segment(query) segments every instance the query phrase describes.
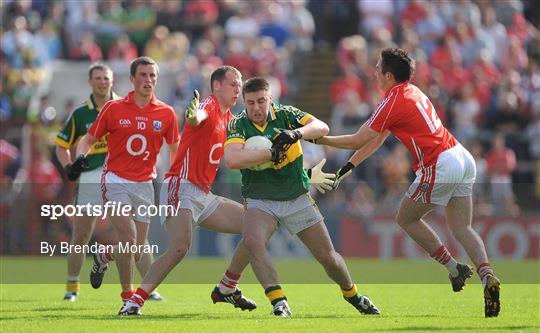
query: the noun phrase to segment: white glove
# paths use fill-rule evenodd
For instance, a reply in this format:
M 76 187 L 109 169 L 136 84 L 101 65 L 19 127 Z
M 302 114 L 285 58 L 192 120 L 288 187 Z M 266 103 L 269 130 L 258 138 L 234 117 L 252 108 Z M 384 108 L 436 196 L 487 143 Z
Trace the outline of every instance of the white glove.
M 318 191 L 324 194 L 326 190 L 327 192 L 333 189 L 334 180 L 336 176 L 335 174 L 327 173 L 322 172 L 322 168 L 326 162 L 326 160 L 324 157 L 318 164 L 311 169 L 311 174 L 310 181 L 311 185 L 315 187 Z

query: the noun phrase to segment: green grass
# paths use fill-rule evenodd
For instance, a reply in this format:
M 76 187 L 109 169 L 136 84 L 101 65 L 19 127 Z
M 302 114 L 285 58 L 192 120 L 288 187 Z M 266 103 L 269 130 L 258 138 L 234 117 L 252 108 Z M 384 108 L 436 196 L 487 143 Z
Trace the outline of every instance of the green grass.
M 61 300 L 64 292 L 63 280 L 53 284 L 0 284 L 0 332 L 13 332 L 173 332 L 315 332 L 408 331 L 465 331 L 474 332 L 483 330 L 492 332 L 513 330 L 538 332 L 540 328 L 540 285 L 536 282 L 529 284 L 502 284 L 502 311 L 499 318 L 483 318 L 483 302 L 481 285 L 471 284 L 458 294 L 452 292 L 449 284 L 358 284 L 360 291 L 369 295 L 383 313 L 380 317 L 362 316 L 341 298 L 338 286 L 328 283 L 310 284 L 282 283 L 294 315 L 291 319 L 275 318 L 270 315 L 271 307 L 258 284 L 243 284 L 242 288 L 245 295 L 255 300 L 259 307 L 251 312 L 242 312 L 225 303 L 212 304 L 209 295 L 215 281 L 219 279 L 225 265 L 223 260 L 189 260 L 175 269 L 174 275 L 195 274 L 191 269 L 209 266 L 217 266 L 211 272 L 220 272 L 210 277 L 202 284 L 164 284 L 158 289 L 166 298 L 166 302 L 147 302 L 140 318 L 126 318 L 115 315 L 122 304 L 119 299 L 119 286 L 112 283 L 105 284 L 98 290 L 94 290 L 87 284 L 82 285 L 81 296 L 76 303 L 68 303 Z M 379 261 L 347 261 L 356 280 L 368 275 L 367 270 L 381 267 Z M 304 271 L 310 265 L 304 261 L 283 261 L 278 264 L 285 276 L 292 273 L 288 269 Z M 428 262 L 412 262 L 411 265 L 424 265 L 428 272 L 436 272 L 444 277 L 445 273 L 435 264 Z M 65 264 L 63 258 L 49 258 L 48 263 L 63 270 Z M 403 268 L 407 262 L 384 262 L 384 266 Z M 2 259 L 2 277 L 7 277 L 6 264 L 13 259 Z M 27 272 L 37 269 L 40 265 L 26 265 Z M 113 268 L 106 277 L 112 280 L 116 273 Z M 252 280 L 252 271 L 245 273 L 247 280 Z M 532 270 L 538 269 L 538 262 L 532 262 Z M 325 275 L 320 269 L 316 274 Z

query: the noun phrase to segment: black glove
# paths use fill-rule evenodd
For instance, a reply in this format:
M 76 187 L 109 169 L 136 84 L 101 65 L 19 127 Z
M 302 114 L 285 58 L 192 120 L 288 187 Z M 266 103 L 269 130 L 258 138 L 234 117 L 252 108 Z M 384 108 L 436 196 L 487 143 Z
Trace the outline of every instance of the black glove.
M 271 155 L 271 160 L 274 164 L 275 165 L 281 164 L 285 159 L 286 157 L 285 151 L 283 146 L 279 146 L 273 145 L 270 149 L 272 156 Z
M 341 181 L 352 173 L 352 168 L 353 170 L 355 166 L 350 162 L 346 162 L 348 163 L 346 164 L 336 172 L 336 177 L 334 181 L 333 188 L 336 189 L 339 185 Z
M 76 159 L 72 164 L 68 164 L 64 167 L 67 177 L 70 181 L 76 181 L 84 170 L 89 167 L 89 164 L 86 158 L 86 156 L 81 154 Z
M 302 138 L 302 133 L 298 130 L 291 130 L 279 129 L 275 129 L 275 130 L 277 134 L 273 137 L 272 141 L 274 146 L 279 147 L 283 147 L 284 151 L 288 150 L 291 145 L 295 143 Z

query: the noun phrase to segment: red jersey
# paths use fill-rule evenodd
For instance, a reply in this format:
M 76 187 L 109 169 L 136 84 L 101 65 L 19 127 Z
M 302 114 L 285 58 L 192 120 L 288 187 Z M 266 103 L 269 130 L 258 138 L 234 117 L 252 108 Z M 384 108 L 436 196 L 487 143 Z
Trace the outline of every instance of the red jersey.
M 442 125 L 441 121 L 429 99 L 415 86 L 407 82 L 392 86 L 386 93 L 385 97 L 379 104 L 376 109 L 366 123 L 368 127 L 378 132 L 388 130 L 400 140 L 413 155 L 415 159 L 413 169 L 424 168 L 436 162 L 439 154 L 456 145 L 457 141 L 449 131 Z
M 177 118 L 172 107 L 158 100 L 153 96 L 150 102 L 144 108 L 140 108 L 133 99 L 134 92 L 132 91 L 122 99 L 109 101 L 105 104 L 89 130 L 88 133 L 95 137 L 100 138 L 107 133 L 108 151 L 104 166 L 104 171 L 111 171 L 119 176 L 128 180 L 140 182 L 150 180 L 156 177 L 155 165 L 157 156 L 165 139 L 168 144 L 178 143 L 179 137 Z
M 206 192 L 210 191 L 211 186 L 215 178 L 222 157 L 224 152 L 223 145 L 226 139 L 226 127 L 233 114 L 229 112 L 222 114 L 219 104 L 215 96 L 211 95 L 200 102 L 199 109 L 206 112 L 207 118 L 196 127 L 191 126 L 186 123 L 184 128 L 182 134 L 177 155 L 169 171 L 165 177 L 176 175 L 182 179 L 186 179 L 199 187 Z

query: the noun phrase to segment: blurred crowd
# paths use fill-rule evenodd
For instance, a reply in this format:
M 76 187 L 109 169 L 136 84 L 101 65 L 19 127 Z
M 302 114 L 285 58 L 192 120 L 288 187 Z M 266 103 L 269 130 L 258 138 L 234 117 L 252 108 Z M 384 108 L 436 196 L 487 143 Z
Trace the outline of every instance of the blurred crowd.
M 478 172 L 476 200 L 478 214 L 502 214 L 519 215 L 524 207 L 529 209 L 538 203 L 540 164 L 540 14 L 534 0 L 331 0 L 108 0 L 98 1 L 4 0 L 2 6 L 0 105 L 2 188 L 10 187 L 24 161 L 21 125 L 29 124 L 33 130 L 54 135 L 77 102 L 71 100 L 59 107 L 67 112 L 55 112 L 44 95 L 40 100 L 39 115 L 28 114 L 29 106 L 50 64 L 56 60 L 86 62 L 105 61 L 113 67 L 124 66 L 137 56 L 146 55 L 158 61 L 162 71 L 175 71 L 175 79 L 168 95 L 159 97 L 179 110 L 183 110 L 191 98 L 193 89 L 199 89 L 203 95 L 209 94 L 209 75 L 218 65 L 226 64 L 236 66 L 246 78 L 256 75 L 268 78 L 275 101 L 291 102 L 303 78 L 296 75 L 294 64 L 301 63 L 306 55 L 323 50 L 335 52 L 338 66 L 329 93 L 333 107 L 328 120 L 332 134 L 353 133 L 368 118 L 381 96 L 372 77 L 380 48 L 396 46 L 406 49 L 417 61 L 414 83 L 428 95 L 446 126 L 476 157 Z M 368 218 L 374 214 L 393 214 L 411 179 L 411 162 L 403 146 L 390 138 L 383 148 L 356 170 L 342 190 L 318 199 L 331 210 L 338 206 L 352 216 Z M 51 157 L 52 146 L 35 134 L 31 134 L 42 145 L 29 153 L 36 155 L 31 169 L 25 170 L 27 180 L 55 185 L 41 188 L 41 202 L 58 198 L 58 185 L 65 181 L 58 165 Z M 326 155 L 328 162 L 325 170 L 337 170 L 352 153 L 307 145 L 305 149 L 308 162 Z M 0 216 L 12 201 L 2 190 Z M 220 179 L 231 180 L 226 173 Z

